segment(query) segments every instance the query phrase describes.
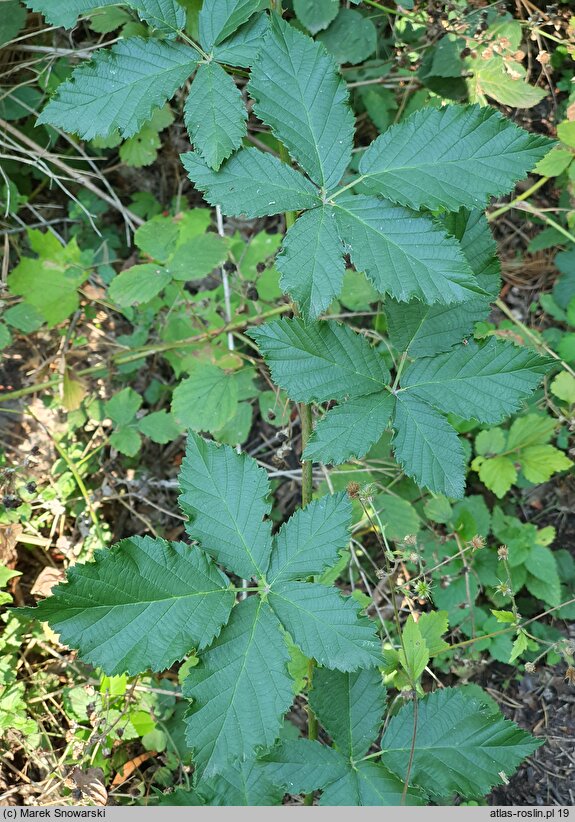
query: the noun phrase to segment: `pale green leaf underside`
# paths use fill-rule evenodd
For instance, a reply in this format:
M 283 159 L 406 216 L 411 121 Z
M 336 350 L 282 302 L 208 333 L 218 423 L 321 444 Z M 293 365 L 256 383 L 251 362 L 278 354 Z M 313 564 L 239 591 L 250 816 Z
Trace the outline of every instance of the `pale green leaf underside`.
M 276 258 L 276 265 L 281 274 L 280 285 L 285 292 L 289 292 L 299 305 L 300 312 L 306 320 L 313 320 L 319 316 L 341 292 L 345 270 L 343 254 L 343 246 L 339 237 L 333 208 L 329 206 L 323 206 L 302 214 L 288 231 L 284 239 L 282 253 Z
M 445 688 L 436 691 L 419 700 L 416 740 L 410 782 L 441 796 L 448 796 L 456 792 L 465 797 L 484 796 L 495 784 L 502 784 L 501 771 L 510 776 L 523 758 L 532 753 L 541 743 L 500 715 L 496 717 L 476 700 L 464 694 L 459 689 Z M 413 728 L 413 705 L 408 704 L 391 720 L 382 740 L 382 762 L 401 778 L 405 777 L 410 756 Z
M 318 669 L 314 674 L 314 686 L 310 693 L 309 700 L 314 712 L 340 752 L 349 759 L 357 760 L 364 756 L 379 734 L 386 700 L 386 690 L 382 683 L 382 678 L 378 669 L 368 669 L 352 672 L 331 671 L 326 669 Z
M 461 498 L 464 492 L 465 472 L 463 448 L 455 431 L 443 416 L 416 397 L 405 394 L 398 394 L 393 425 L 396 432 L 393 442 L 396 458 L 408 475 L 415 479 L 419 485 L 452 498 Z
M 213 171 L 196 152 L 186 152 L 181 158 L 191 180 L 211 205 L 220 205 L 223 213 L 227 215 L 253 217 L 272 215 L 286 211 L 313 208 L 320 205 L 317 189 L 302 175 L 272 155 L 253 149 L 241 149 L 221 166 L 218 172 Z
M 304 457 L 311 460 L 338 465 L 353 457 L 360 459 L 366 454 L 372 445 L 378 441 L 387 427 L 393 411 L 395 399 L 389 392 L 385 391 L 348 400 L 332 409 L 317 423 L 304 452 Z
M 209 644 L 227 620 L 234 601 L 234 594 L 226 589 L 229 580 L 198 549 L 182 543 L 172 543 L 149 537 L 133 537 L 122 541 L 110 549 L 96 552 L 94 563 L 76 564 L 68 570 L 68 582 L 56 587 L 51 595 L 34 609 L 26 609 L 29 615 L 48 621 L 63 643 L 78 649 L 83 659 L 110 675 L 125 673 L 133 675 L 149 669 L 158 671 L 169 667 L 195 647 L 202 648 Z
M 289 707 L 293 699 L 292 682 L 286 673 L 289 654 L 277 619 L 268 606 L 255 597 L 249 597 L 234 608 L 229 622 L 211 648 L 202 654 L 200 663 L 191 670 L 184 683 L 184 694 L 193 699 L 192 708 L 187 720 L 186 740 L 192 749 L 198 774 L 207 777 L 223 771 L 229 763 L 252 756 L 255 746 L 271 747 L 280 730 L 282 716 Z
M 344 671 L 351 671 L 361 667 L 372 667 L 381 662 L 381 645 L 375 634 L 375 626 L 365 617 L 360 617 L 358 604 L 350 598 L 343 598 L 336 589 L 317 584 L 297 582 L 281 582 L 274 585 L 269 595 L 269 603 L 294 641 L 308 657 L 313 657 L 322 665 Z
M 236 30 L 250 19 L 254 13 L 267 7 L 267 0 L 204 0 L 199 16 L 199 31 L 200 43 L 205 50 L 209 51 L 232 35 Z
M 404 301 L 414 297 L 429 303 L 449 303 L 462 301 L 483 293 L 458 243 L 428 218 L 376 197 L 346 195 L 336 200 L 336 215 L 341 237 L 349 247 L 351 257 L 357 269 L 365 272 L 378 291 Z
M 197 61 L 191 48 L 179 43 L 134 37 L 118 42 L 109 49 L 98 52 L 94 59 L 76 69 L 71 78 L 60 85 L 55 96 L 41 113 L 37 122 L 50 124 L 88 140 L 98 136 L 108 136 L 117 129 L 123 138 L 136 134 L 144 123 L 149 120 L 154 109 L 165 104 L 193 71 Z
M 535 389 L 548 369 L 548 362 L 530 349 L 492 338 L 481 348 L 474 341 L 434 358 L 423 358 L 412 364 L 403 377 L 402 389 L 447 413 L 454 413 L 466 419 L 476 419 L 482 422 L 497 423 L 517 409 L 522 401 Z
M 335 63 L 324 47 L 279 18 L 274 16 L 271 29 L 253 66 L 248 91 L 255 101 L 254 111 L 287 148 L 290 154 L 317 184 L 328 190 L 338 184 L 350 160 L 354 131 L 354 118 L 347 101 L 348 96 L 345 83 L 339 74 Z
M 174 0 L 24 0 L 25 4 L 34 11 L 42 13 L 48 22 L 53 25 L 71 28 L 75 25 L 79 16 L 98 8 L 119 5 L 126 5 L 137 11 L 141 19 L 156 28 L 166 33 L 175 33 L 185 27 L 186 15 L 184 9 Z
M 462 206 L 474 209 L 485 207 L 490 197 L 508 193 L 547 152 L 554 145 L 549 139 L 520 129 L 494 109 L 487 107 L 450 105 L 439 109 L 423 109 L 391 128 L 374 141 L 362 157 L 359 168 L 362 190 L 380 194 L 392 200 L 417 209 L 423 206 L 431 209 L 443 207 L 455 212 Z
M 351 503 L 345 492 L 339 492 L 333 495 L 326 495 L 295 512 L 292 516 L 280 529 L 275 537 L 269 569 L 266 576 L 270 586 L 282 580 L 299 579 L 322 573 L 325 568 L 338 562 L 338 550 L 346 547 L 349 541 L 349 529 L 351 518 Z
M 382 358 L 365 339 L 346 326 L 331 322 L 320 322 L 307 326 L 299 319 L 282 319 L 251 330 L 249 334 L 257 343 L 269 366 L 275 383 L 286 390 L 294 401 L 321 402 L 333 399 L 343 399 L 348 395 L 374 393 L 383 389 L 389 378 L 389 373 Z
M 270 491 L 266 472 L 245 454 L 239 454 L 229 446 L 219 446 L 190 432 L 179 478 L 182 493 L 179 499 L 181 509 L 191 518 L 185 529 L 214 559 L 245 579 L 263 576 L 268 565 L 271 548 L 271 521 L 264 521 L 271 508 L 266 499 Z
M 211 168 L 218 170 L 224 160 L 230 156 L 235 149 L 239 148 L 246 133 L 247 112 L 240 93 L 232 77 L 217 63 L 213 61 L 199 66 L 184 107 L 184 119 L 191 141 Z

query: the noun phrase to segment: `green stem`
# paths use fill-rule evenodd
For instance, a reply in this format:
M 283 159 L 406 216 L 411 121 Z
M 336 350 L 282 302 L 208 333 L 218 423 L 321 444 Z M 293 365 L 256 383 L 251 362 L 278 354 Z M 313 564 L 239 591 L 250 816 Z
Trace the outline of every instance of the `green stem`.
M 487 218 L 490 222 L 514 207 L 518 203 L 525 200 L 529 197 L 545 184 L 549 179 L 549 177 L 542 177 L 527 190 L 516 197 L 510 202 L 491 212 L 487 216 Z
M 192 337 L 170 342 L 152 344 L 127 352 L 120 352 L 109 357 L 110 363 L 78 370 L 74 372 L 74 377 L 94 376 L 107 373 L 112 366 L 124 365 L 138 360 L 145 356 L 150 356 L 176 349 L 195 345 L 231 331 L 233 332 L 257 324 L 271 317 L 291 310 L 291 305 L 284 304 L 250 319 L 237 321 Z M 48 380 L 30 385 L 17 390 L 0 394 L 0 402 L 12 401 L 37 392 L 56 387 L 60 384 L 62 377 L 58 376 Z

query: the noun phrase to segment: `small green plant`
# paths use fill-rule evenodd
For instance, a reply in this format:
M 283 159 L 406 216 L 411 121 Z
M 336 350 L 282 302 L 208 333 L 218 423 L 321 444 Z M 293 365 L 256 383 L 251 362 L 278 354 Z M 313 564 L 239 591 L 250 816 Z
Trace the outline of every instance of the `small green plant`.
M 287 229 L 277 261 L 280 288 L 294 299 L 294 317 L 261 324 L 257 314 L 248 333 L 270 367 L 272 378 L 299 406 L 302 447 L 302 507 L 273 535 L 269 481 L 253 459 L 190 433 L 180 479 L 180 507 L 188 517 L 187 534 L 197 545 L 133 536 L 68 571 L 68 580 L 36 608 L 20 612 L 46 620 L 88 662 L 110 675 L 164 670 L 193 653 L 182 687 L 192 703 L 185 722 L 195 770 L 190 803 L 235 803 L 242 783 L 244 804 L 278 803 L 284 790 L 306 793 L 306 805 L 320 789 L 322 804 L 414 804 L 483 796 L 537 746 L 537 741 L 503 719 L 480 690 L 446 689 L 425 695 L 421 680 L 430 660 L 451 651 L 443 638 L 448 622 L 468 631 L 473 643 L 492 638 L 474 605 L 478 590 L 460 540 L 480 506 L 449 502 L 464 494 L 466 451 L 458 433 L 470 421 L 495 425 L 517 409 L 538 385 L 551 363 L 532 349 L 493 337 L 474 339 L 474 323 L 486 318 L 499 289 L 499 267 L 483 210 L 491 197 L 504 195 L 554 146 L 551 140 L 525 132 L 488 107 L 456 105 L 420 110 L 390 128 L 353 159 L 355 126 L 345 81 L 323 43 L 337 19 L 333 2 L 318 17 L 307 3 L 296 3 L 296 14 L 309 31 L 326 31 L 314 42 L 261 0 L 205 0 L 198 16 L 198 38 L 189 37 L 184 9 L 172 0 L 127 2 L 152 29 L 148 37 L 128 36 L 77 69 L 46 106 L 39 120 L 87 138 L 133 137 L 195 72 L 183 110 L 193 149 L 181 157 L 192 183 L 225 215 L 254 218 L 284 214 Z M 370 598 L 346 598 L 333 586 L 348 543 L 351 503 L 343 491 L 312 500 L 311 462 L 342 463 L 375 447 L 391 424 L 395 455 L 408 477 L 446 499 L 428 501 L 450 532 L 436 560 L 437 539 L 401 555 L 421 577 L 409 593 L 442 609 L 402 625 L 395 608 L 394 630 L 398 643 L 383 649 L 376 623 L 360 612 Z M 110 298 L 127 313 L 143 300 L 152 318 L 160 305 L 173 320 L 190 322 L 181 285 L 236 257 L 235 240 L 200 231 L 186 239 L 175 219 L 156 215 L 136 232 L 142 260 L 110 281 Z M 254 370 L 233 350 L 215 362 L 194 363 L 196 351 L 173 369 L 189 375 L 173 392 L 174 424 L 241 442 L 238 414 L 252 417 L 241 401 L 252 396 Z M 389 327 L 390 346 L 322 316 L 343 293 L 346 277 L 363 274 L 383 308 L 378 328 Z M 108 401 L 115 447 L 134 455 L 152 415 L 139 419 L 140 401 L 130 388 Z M 270 130 L 268 151 L 244 147 L 248 109 L 233 76 L 238 66 L 259 121 Z M 72 25 L 91 3 L 27 0 L 52 23 Z M 297 693 L 308 696 L 308 740 L 291 740 L 282 720 Z M 386 576 L 395 599 L 392 553 L 382 524 L 373 527 L 371 493 L 354 490 L 368 522 L 383 540 Z M 515 606 L 504 634 L 517 633 L 514 660 L 530 641 Z M 547 563 L 537 543 L 526 560 L 528 588 Z M 409 704 L 391 703 L 380 739 L 385 698 L 382 673 Z M 433 574 L 441 569 L 457 576 L 442 592 Z M 334 744 L 318 743 L 318 720 Z M 486 526 L 467 535 L 475 549 Z M 313 430 L 312 404 L 322 416 Z M 355 269 L 346 275 L 346 255 Z

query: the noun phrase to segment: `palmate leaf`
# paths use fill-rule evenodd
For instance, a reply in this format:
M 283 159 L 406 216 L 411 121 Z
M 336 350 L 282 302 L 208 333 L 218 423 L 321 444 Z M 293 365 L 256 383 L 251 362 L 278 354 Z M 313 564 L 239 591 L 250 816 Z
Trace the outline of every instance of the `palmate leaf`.
M 349 247 L 351 257 L 357 269 L 365 272 L 379 292 L 390 294 L 399 300 L 408 300 L 414 296 L 428 303 L 440 302 L 445 303 L 458 302 L 483 293 L 457 242 L 448 236 L 429 219 L 379 198 L 348 194 L 335 200 L 335 210 L 341 237 Z
M 191 141 L 210 167 L 217 170 L 225 159 L 230 156 L 235 149 L 239 148 L 246 133 L 247 112 L 240 93 L 232 77 L 214 61 L 200 65 L 192 84 L 184 108 L 184 119 Z
M 231 36 L 237 29 L 248 21 L 254 13 L 268 7 L 268 0 L 204 0 L 199 16 L 199 36 L 201 45 L 208 52 Z
M 375 635 L 373 623 L 365 617 L 358 618 L 359 608 L 354 599 L 344 598 L 334 589 L 318 584 L 287 581 L 274 583 L 268 596 L 270 605 L 295 642 L 308 657 L 312 657 L 325 666 L 344 671 L 353 671 L 360 667 L 372 667 L 381 662 L 381 644 Z
M 348 103 L 347 89 L 334 61 L 322 45 L 298 31 L 278 16 L 273 16 L 270 33 L 264 42 L 252 69 L 248 91 L 255 101 L 254 109 L 258 117 L 271 128 L 276 137 L 285 145 L 291 156 L 319 186 L 329 191 L 339 182 L 350 160 L 354 133 L 354 118 Z
M 76 23 L 79 16 L 95 9 L 109 6 L 126 5 L 137 11 L 141 19 L 156 28 L 167 34 L 174 34 L 185 27 L 186 19 L 185 10 L 174 0 L 24 0 L 25 4 L 32 10 L 43 14 L 47 21 L 54 26 L 62 26 L 71 29 Z
M 322 206 L 302 214 L 290 228 L 285 237 L 281 254 L 277 257 L 276 264 L 281 275 L 280 284 L 282 290 L 289 292 L 297 302 L 301 313 L 307 321 L 317 318 L 341 292 L 345 270 L 342 242 L 339 237 L 334 210 L 329 206 Z
M 357 761 L 366 753 L 379 734 L 386 701 L 386 690 L 382 683 L 381 673 L 376 669 L 366 669 L 350 673 L 318 669 L 313 675 L 313 686 L 309 698 L 311 707 L 339 751 L 348 759 Z
M 234 593 L 227 590 L 229 582 L 224 574 L 198 549 L 182 543 L 172 543 L 148 537 L 131 537 L 108 550 L 96 551 L 93 563 L 77 564 L 68 570 L 68 582 L 54 588 L 52 594 L 34 609 L 21 609 L 20 613 L 48 621 L 64 643 L 78 649 L 82 658 L 110 675 L 123 673 L 136 674 L 148 668 L 159 671 L 169 667 L 188 653 L 191 647 L 204 648 L 212 641 L 228 618 L 234 601 Z
M 255 597 L 243 601 L 233 609 L 231 619 L 209 650 L 202 654 L 200 663 L 190 670 L 183 687 L 184 694 L 194 700 L 187 721 L 186 739 L 194 754 L 194 760 L 199 776 L 209 776 L 222 772 L 231 761 L 251 757 L 257 745 L 271 746 L 279 733 L 282 717 L 293 700 L 292 682 L 287 673 L 289 654 L 277 618 L 266 603 Z
M 290 210 L 313 208 L 320 205 L 317 189 L 303 176 L 270 154 L 254 149 L 242 149 L 226 161 L 218 172 L 213 171 L 196 152 L 182 153 L 181 158 L 191 180 L 211 205 L 220 205 L 223 213 L 229 215 L 252 217 L 270 215 Z
M 336 564 L 339 550 L 346 547 L 349 541 L 349 525 L 351 518 L 351 502 L 344 491 L 333 495 L 326 495 L 294 513 L 290 519 L 279 530 L 275 538 L 267 576 L 270 586 L 282 580 L 299 579 L 322 573 L 325 567 Z
M 418 720 L 410 782 L 444 798 L 456 793 L 468 798 L 483 796 L 496 784 L 502 784 L 501 771 L 510 776 L 524 757 L 531 754 L 542 743 L 500 715 L 495 716 L 481 702 L 455 688 L 442 688 L 418 701 Z M 407 704 L 390 721 L 381 743 L 383 763 L 401 779 L 405 778 L 410 757 L 413 729 L 413 704 Z
M 395 398 L 388 392 L 380 392 L 349 400 L 333 408 L 317 423 L 304 452 L 304 458 L 325 463 L 341 464 L 351 457 L 361 459 L 380 438 L 388 426 L 395 404 Z
M 203 550 L 242 578 L 262 577 L 268 565 L 271 548 L 271 522 L 263 519 L 269 515 L 271 506 L 267 499 L 270 489 L 267 473 L 245 454 L 239 455 L 229 446 L 220 446 L 190 432 L 179 478 L 182 493 L 179 499 L 180 508 L 191 518 L 185 527 L 191 537 L 200 541 Z
M 454 212 L 463 206 L 473 209 L 485 207 L 490 197 L 506 194 L 555 144 L 546 137 L 525 132 L 490 107 L 450 105 L 440 109 L 425 109 L 417 112 L 376 139 L 363 155 L 359 166 L 362 191 L 384 195 L 395 202 L 418 209 L 424 206 L 431 209 L 442 207 Z
M 123 138 L 134 136 L 150 117 L 154 109 L 165 104 L 193 71 L 197 61 L 191 48 L 179 43 L 134 37 L 118 42 L 111 49 L 99 51 L 94 59 L 76 69 L 71 78 L 60 85 L 56 95 L 41 113 L 37 122 L 51 124 L 88 140 L 98 136 L 108 136 L 117 129 Z
M 275 321 L 251 330 L 249 334 L 258 344 L 270 368 L 274 381 L 288 392 L 293 400 L 305 402 L 322 402 L 331 399 L 342 399 L 349 395 L 363 395 L 383 390 L 388 381 L 389 373 L 383 359 L 369 344 L 366 339 L 358 335 L 349 327 L 331 322 L 319 322 L 306 327 L 302 320 L 293 318 Z
M 476 419 L 482 422 L 497 423 L 517 409 L 523 399 L 532 392 L 548 369 L 550 363 L 530 349 L 492 338 L 481 348 L 474 341 L 432 358 L 422 358 L 411 365 L 402 379 L 402 390 L 447 413 L 454 413 L 466 419 Z
M 393 442 L 395 457 L 408 475 L 414 478 L 419 485 L 451 498 L 461 498 L 464 492 L 465 464 L 463 447 L 456 432 L 443 416 L 419 399 L 408 394 L 400 394 L 397 399 L 393 426 L 396 432 Z

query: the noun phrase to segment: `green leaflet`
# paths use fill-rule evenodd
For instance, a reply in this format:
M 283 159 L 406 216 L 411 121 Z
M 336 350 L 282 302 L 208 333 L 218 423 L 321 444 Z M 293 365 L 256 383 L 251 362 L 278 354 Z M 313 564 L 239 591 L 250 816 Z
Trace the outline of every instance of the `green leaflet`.
M 284 790 L 271 782 L 266 773 L 265 766 L 256 760 L 250 759 L 231 764 L 211 779 L 203 780 L 200 785 L 198 791 L 206 800 L 205 804 L 222 806 L 268 806 L 281 805 L 284 794 Z
M 313 35 L 326 28 L 334 20 L 338 13 L 339 9 L 339 5 L 338 0 L 294 0 L 294 10 L 298 19 L 306 28 Z
M 443 416 L 417 398 L 406 394 L 398 394 L 393 425 L 396 432 L 393 443 L 396 458 L 408 475 L 413 477 L 419 485 L 427 487 L 435 493 L 441 493 L 448 497 L 459 498 L 463 496 L 464 490 L 465 468 L 463 448 L 455 431 Z
M 290 793 L 308 793 L 326 785 L 345 776 L 349 766 L 344 757 L 332 748 L 322 745 L 318 742 L 306 739 L 283 741 L 260 759 L 265 772 L 270 780 L 282 786 Z
M 108 291 L 109 297 L 122 307 L 126 307 L 139 304 L 146 303 L 162 291 L 170 282 L 172 278 L 169 271 L 158 265 L 147 263 L 133 266 L 121 272 L 114 277 Z
M 321 574 L 326 567 L 333 565 L 337 562 L 339 550 L 346 547 L 349 541 L 349 523 L 351 519 L 351 502 L 344 491 L 333 495 L 326 495 L 294 513 L 290 519 L 281 527 L 275 538 L 267 576 L 269 583 L 273 586 L 277 581 L 303 578 Z
M 310 703 L 313 710 L 332 739 L 336 747 L 345 757 L 356 761 L 366 754 L 370 746 L 377 737 L 381 726 L 386 700 L 386 690 L 382 683 L 381 673 L 376 669 L 366 669 L 356 672 L 348 673 L 319 669 L 314 674 L 313 683 L 314 687 L 310 693 Z
M 209 650 L 203 653 L 199 665 L 191 669 L 184 683 L 184 694 L 193 699 L 192 709 L 187 719 L 187 740 L 194 753 L 194 760 L 200 775 L 207 777 L 222 771 L 229 762 L 251 756 L 256 745 L 271 746 L 279 733 L 282 717 L 293 700 L 291 681 L 287 673 L 288 652 L 277 618 L 266 604 L 254 596 L 243 601 L 233 609 L 230 621 Z
M 255 101 L 254 109 L 259 118 L 270 127 L 279 140 L 285 145 L 292 157 L 318 185 L 327 190 L 332 189 L 340 180 L 351 158 L 354 130 L 354 118 L 349 107 L 346 85 L 337 71 L 336 64 L 323 47 L 274 15 L 270 31 L 253 66 L 248 91 Z
M 472 297 L 457 305 L 428 305 L 416 300 L 401 304 L 393 300 L 386 300 L 385 309 L 388 321 L 390 338 L 397 349 L 401 351 L 408 350 L 411 356 L 428 356 L 448 350 L 470 334 L 475 323 L 488 315 L 490 299 L 497 297 L 500 288 L 499 263 L 496 254 L 496 246 L 483 212 L 461 209 L 457 214 L 446 214 L 444 221 L 446 230 L 459 241 L 463 252 L 480 286 L 489 296 Z
M 380 392 L 348 400 L 332 409 L 317 423 L 305 449 L 304 458 L 325 463 L 341 464 L 351 457 L 362 458 L 379 439 L 387 428 L 395 405 L 395 398 L 389 392 Z
M 88 140 L 98 136 L 108 136 L 117 129 L 124 138 L 136 134 L 144 123 L 149 120 L 154 109 L 168 101 L 192 72 L 197 62 L 194 51 L 189 47 L 179 43 L 134 37 L 118 42 L 108 50 L 99 51 L 94 59 L 76 69 L 71 79 L 59 85 L 57 94 L 40 114 L 37 122 L 51 124 Z
M 213 61 L 199 66 L 184 107 L 184 119 L 190 138 L 208 165 L 217 171 L 225 159 L 230 156 L 235 149 L 239 148 L 246 133 L 247 112 L 241 95 L 232 77 L 226 73 L 220 65 Z
M 236 380 L 221 369 L 209 363 L 203 362 L 196 364 L 189 377 L 181 381 L 173 393 L 172 402 L 172 413 L 178 424 L 196 431 L 217 431 L 227 423 L 237 411 L 238 391 Z
M 419 712 L 414 755 L 410 781 L 442 797 L 448 797 L 455 792 L 467 797 L 484 796 L 494 785 L 502 783 L 501 771 L 510 776 L 522 759 L 530 754 L 542 743 L 499 715 L 495 716 L 474 698 L 465 695 L 460 689 L 444 688 L 429 694 L 418 702 Z M 413 704 L 407 704 L 391 720 L 382 740 L 382 761 L 403 780 L 410 756 L 413 727 Z
M 457 414 L 465 419 L 473 418 L 483 422 L 498 422 L 518 408 L 521 401 L 532 392 L 548 369 L 549 362 L 529 349 L 491 338 L 481 349 L 474 341 L 436 357 L 420 359 L 410 366 L 402 380 L 402 390 L 425 401 L 443 411 Z
M 349 394 L 367 394 L 382 390 L 389 379 L 389 373 L 382 358 L 369 344 L 366 339 L 354 333 L 349 327 L 330 322 L 320 322 L 306 327 L 301 319 L 282 319 L 251 330 L 249 334 L 258 344 L 269 365 L 274 381 L 288 392 L 293 400 L 305 402 L 320 402 L 332 399 L 343 399 Z
M 399 300 L 408 300 L 414 296 L 428 303 L 440 302 L 444 303 L 459 302 L 484 292 L 478 284 L 457 242 L 448 236 L 429 219 L 380 198 L 346 194 L 336 200 L 336 216 L 342 238 L 349 247 L 351 257 L 357 269 L 365 272 L 379 292 L 390 294 Z
M 34 609 L 21 609 L 20 613 L 48 621 L 64 643 L 78 649 L 83 659 L 111 675 L 122 673 L 137 674 L 148 668 L 163 670 L 184 657 L 192 645 L 202 648 L 209 644 L 227 620 L 234 601 L 234 594 L 226 590 L 229 583 L 225 575 L 198 549 L 182 543 L 172 543 L 148 537 L 131 537 L 108 550 L 96 551 L 93 562 L 73 565 L 67 572 L 68 582 L 54 588 L 52 594 Z
M 373 626 L 367 618 L 358 618 L 358 605 L 352 598 L 343 598 L 335 589 L 314 583 L 290 582 L 275 582 L 269 594 L 270 605 L 297 644 L 307 656 L 317 659 L 322 665 L 344 671 L 352 671 L 362 667 L 371 667 L 381 662 L 381 646 L 374 633 Z
M 270 512 L 270 504 L 267 500 L 270 490 L 266 472 L 244 454 L 239 456 L 230 446 L 221 446 L 190 433 L 180 475 L 181 495 L 179 499 L 181 508 L 191 519 L 186 528 L 191 537 L 199 541 L 205 551 L 243 578 L 261 577 L 267 568 L 271 549 L 271 522 L 263 520 Z
M 137 11 L 141 19 L 166 34 L 174 34 L 185 27 L 186 19 L 186 14 L 183 8 L 174 0 L 24 0 L 25 4 L 34 11 L 42 13 L 50 24 L 70 28 L 76 24 L 78 17 L 94 9 L 122 4 L 130 7 Z
M 219 45 L 215 46 L 213 50 L 214 57 L 220 62 L 234 66 L 249 67 L 253 64 L 264 37 L 269 27 L 269 17 L 264 14 L 257 14 L 253 16 L 232 35 Z
M 226 162 L 218 172 L 214 172 L 196 152 L 186 152 L 181 158 L 190 178 L 211 205 L 220 205 L 223 213 L 253 217 L 279 213 L 289 210 L 312 208 L 320 204 L 315 187 L 299 173 L 269 154 L 253 149 L 241 149 Z
M 204 49 L 209 52 L 216 46 L 220 44 L 233 34 L 236 30 L 250 19 L 254 13 L 267 7 L 267 0 L 204 0 L 199 17 L 199 28 L 200 42 Z
M 276 264 L 281 274 L 280 285 L 284 291 L 289 292 L 299 305 L 300 311 L 306 320 L 316 319 L 341 292 L 345 270 L 343 255 L 343 246 L 340 240 L 336 223 L 334 209 L 328 206 L 322 206 L 311 211 L 305 212 L 288 231 L 285 237 L 281 254 L 277 257 Z
M 383 195 L 396 202 L 418 209 L 423 206 L 432 209 L 443 207 L 455 212 L 462 206 L 473 209 L 485 206 L 490 197 L 506 194 L 555 144 L 547 138 L 525 132 L 503 117 L 494 108 L 450 105 L 440 109 L 422 109 L 381 135 L 362 156 L 359 167 L 362 190 Z
M 359 762 L 355 769 L 349 769 L 345 777 L 329 785 L 324 792 L 319 805 L 326 806 L 356 805 L 361 806 L 400 806 L 403 802 L 403 783 L 382 765 L 371 761 Z M 405 805 L 410 806 L 425 804 L 424 797 L 416 790 L 409 788 L 405 797 Z

